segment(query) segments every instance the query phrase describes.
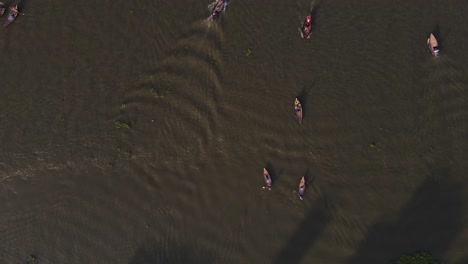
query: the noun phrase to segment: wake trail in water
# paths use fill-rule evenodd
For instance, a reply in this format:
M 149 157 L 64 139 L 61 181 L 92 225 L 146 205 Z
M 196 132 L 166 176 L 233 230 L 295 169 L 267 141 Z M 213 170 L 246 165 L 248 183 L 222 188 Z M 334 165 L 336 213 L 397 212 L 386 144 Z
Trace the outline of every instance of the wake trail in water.
M 433 143 L 428 147 L 431 149 L 428 162 L 431 163 L 441 159 L 447 162 L 456 161 L 463 165 L 463 156 L 467 149 L 462 142 L 465 142 L 468 131 L 466 124 L 468 123 L 468 113 L 465 87 L 463 82 L 462 75 L 450 58 L 440 54 L 439 57 L 431 59 L 428 63 L 428 75 L 424 98 L 426 108 L 424 113 L 423 128 L 423 134 Z M 448 153 L 444 153 L 441 157 L 437 149 L 448 149 Z
M 155 62 L 151 71 L 142 74 L 126 97 L 115 120 L 129 124 L 130 129 L 122 129 L 122 145 L 132 146 L 130 159 L 140 161 L 132 164 L 131 169 L 138 176 L 134 180 L 140 185 L 159 185 L 161 180 L 158 176 L 171 170 L 180 176 L 173 179 L 180 183 L 180 179 L 189 176 L 177 170 L 182 167 L 188 167 L 207 159 L 218 141 L 216 136 L 219 117 L 219 101 L 223 91 L 222 78 L 223 74 L 222 61 L 222 55 L 223 33 L 220 25 L 215 22 L 211 23 L 195 21 L 192 25 L 182 30 L 178 38 L 161 57 L 159 61 Z M 187 188 L 194 189 L 190 184 Z

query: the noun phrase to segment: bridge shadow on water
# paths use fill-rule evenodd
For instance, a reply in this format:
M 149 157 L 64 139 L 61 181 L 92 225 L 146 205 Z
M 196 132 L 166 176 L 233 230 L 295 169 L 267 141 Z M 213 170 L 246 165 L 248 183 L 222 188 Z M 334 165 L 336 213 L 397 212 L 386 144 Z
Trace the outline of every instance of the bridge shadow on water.
M 331 219 L 331 217 L 324 207 L 317 205 L 308 214 L 303 222 L 299 226 L 296 232 L 292 236 L 285 246 L 280 252 L 276 259 L 275 259 L 274 263 L 278 264 L 282 264 L 286 263 L 291 264 L 301 263 L 301 261 L 305 255 L 308 250 L 312 247 L 314 243 L 318 238 L 325 227 Z
M 437 259 L 443 261 L 444 256 L 450 248 L 452 241 L 456 238 L 462 227 L 462 212 L 463 208 L 460 185 L 450 181 L 450 172 L 448 168 L 445 167 L 433 169 L 431 173 L 416 191 L 412 198 L 402 210 L 401 213 L 396 221 L 389 221 L 383 218 L 369 230 L 368 236 L 359 247 L 354 257 L 349 260 L 348 264 L 375 263 L 388 263 L 392 260 L 397 259 L 401 254 L 408 253 L 413 253 L 420 250 L 428 251 Z

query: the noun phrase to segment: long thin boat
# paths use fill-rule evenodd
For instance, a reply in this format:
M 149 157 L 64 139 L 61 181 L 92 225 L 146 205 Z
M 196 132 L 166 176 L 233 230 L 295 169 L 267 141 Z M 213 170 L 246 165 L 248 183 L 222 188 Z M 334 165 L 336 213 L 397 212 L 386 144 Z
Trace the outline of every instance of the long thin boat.
M 272 181 L 269 173 L 266 168 L 263 168 L 263 172 L 264 182 L 265 186 L 263 186 L 263 189 L 266 189 L 271 190 L 272 186 Z
M 211 22 L 212 21 L 217 21 L 220 16 L 222 11 L 223 12 L 224 11 L 226 3 L 226 0 L 217 0 L 214 5 L 213 10 L 212 8 L 212 13 L 210 17 Z
M 299 123 L 302 123 L 303 113 L 302 106 L 299 100 L 297 99 L 299 98 L 295 98 L 294 107 L 296 117 Z
M 303 197 L 306 186 L 305 183 L 305 177 L 303 176 L 300 181 L 298 189 L 298 192 L 300 200 L 303 200 Z
M 300 32 L 303 39 L 307 39 L 311 37 L 310 36 L 312 32 L 312 25 L 311 14 L 307 15 L 303 23 L 301 29 L 300 27 Z
M 4 23 L 4 25 L 5 27 L 12 23 L 16 18 L 17 17 L 19 12 L 18 11 L 18 7 L 17 5 L 14 7 L 10 7 L 10 10 L 7 18 Z
M 436 57 L 439 55 L 439 51 L 438 42 L 434 35 L 431 33 L 427 41 L 427 43 L 432 54 Z
M 4 13 L 6 9 L 6 5 L 2 2 L 0 2 L 0 15 L 1 17 Z

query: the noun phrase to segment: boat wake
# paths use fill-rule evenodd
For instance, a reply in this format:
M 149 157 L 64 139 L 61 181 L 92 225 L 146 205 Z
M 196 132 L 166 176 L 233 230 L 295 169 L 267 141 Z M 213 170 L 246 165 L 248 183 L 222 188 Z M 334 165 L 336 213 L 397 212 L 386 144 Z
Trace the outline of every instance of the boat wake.
M 451 59 L 446 56 L 440 56 L 436 59 L 430 60 L 428 67 L 428 75 L 424 98 L 425 109 L 423 124 L 423 133 L 438 145 L 445 149 L 449 150 L 450 154 L 442 157 L 461 162 L 458 164 L 464 164 L 460 149 L 460 142 L 464 142 L 468 131 L 467 122 L 468 124 L 468 116 L 465 86 L 463 82 L 463 75 Z
M 222 33 L 220 27 L 208 27 L 199 23 L 194 23 L 194 25 L 181 34 L 180 38 L 163 54 L 162 59 L 155 64 L 150 72 L 142 74 L 124 101 L 116 120 L 128 124 L 133 128 L 126 130 L 127 141 L 131 141 L 135 148 L 140 148 L 141 155 L 147 157 L 152 155 L 154 149 L 158 149 L 161 156 L 153 158 L 167 165 L 180 164 L 190 160 L 206 158 L 210 142 L 214 141 L 218 116 L 219 101 L 222 91 L 222 61 L 221 57 Z M 136 158 L 138 154 L 134 151 L 131 157 Z

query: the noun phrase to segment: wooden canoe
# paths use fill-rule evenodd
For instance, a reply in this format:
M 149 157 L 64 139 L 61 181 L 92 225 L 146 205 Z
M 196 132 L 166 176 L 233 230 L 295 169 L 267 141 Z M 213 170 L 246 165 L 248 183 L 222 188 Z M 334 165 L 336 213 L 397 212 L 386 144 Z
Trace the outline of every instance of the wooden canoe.
M 311 37 L 310 36 L 312 32 L 312 24 L 311 15 L 307 15 L 303 23 L 301 28 L 300 29 L 301 35 L 303 39 L 307 39 Z
M 295 98 L 294 107 L 296 117 L 299 123 L 302 123 L 303 113 L 302 106 L 299 100 L 297 99 L 299 98 Z
M 12 23 L 15 20 L 18 15 L 18 7 L 17 5 L 14 7 L 10 7 L 10 9 L 7 18 L 4 23 L 4 25 L 5 27 Z
M 215 21 L 216 20 L 220 17 L 222 11 L 223 12 L 225 8 L 225 1 L 227 0 L 217 0 L 212 10 L 211 19 L 211 21 Z
M 5 4 L 2 2 L 0 2 L 0 15 L 1 17 L 4 13 L 6 9 L 6 8 Z
M 272 181 L 269 173 L 266 168 L 263 168 L 263 172 L 264 182 L 265 186 L 262 188 L 266 189 L 271 190 L 272 185 Z
M 303 200 L 303 197 L 306 186 L 305 183 L 305 177 L 303 176 L 300 181 L 298 189 L 299 198 L 302 200 Z
M 431 33 L 427 41 L 427 43 L 432 54 L 437 57 L 439 55 L 439 51 L 438 42 L 434 35 Z

